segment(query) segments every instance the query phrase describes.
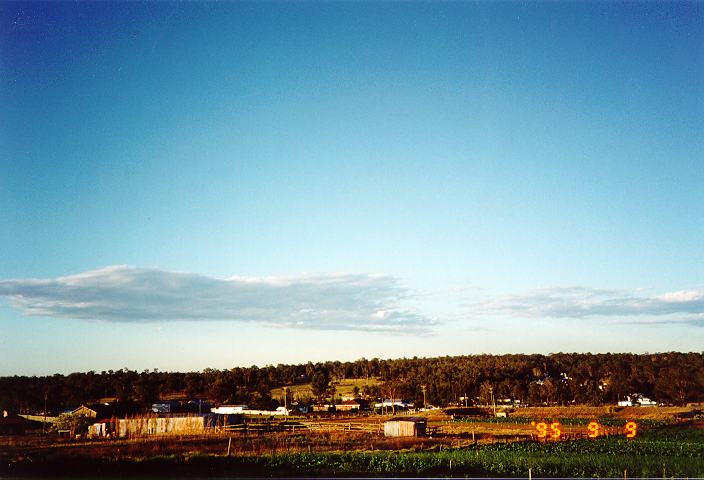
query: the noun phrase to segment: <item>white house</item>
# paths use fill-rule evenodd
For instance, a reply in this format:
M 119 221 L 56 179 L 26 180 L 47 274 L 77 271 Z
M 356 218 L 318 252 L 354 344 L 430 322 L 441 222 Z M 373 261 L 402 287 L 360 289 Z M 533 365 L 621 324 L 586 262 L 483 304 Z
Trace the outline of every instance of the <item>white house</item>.
M 643 396 L 642 394 L 637 393 L 632 395 L 628 395 L 625 400 L 618 401 L 618 406 L 624 407 L 635 406 L 657 406 L 657 402 L 648 398 Z
M 275 410 L 263 410 L 251 409 L 245 405 L 221 405 L 223 406 L 210 408 L 212 413 L 228 415 L 237 414 L 255 416 L 276 416 L 289 415 L 291 411 L 282 406 L 279 407 Z
M 390 408 L 394 407 L 407 409 L 413 407 L 413 403 L 406 402 L 400 399 L 385 399 L 379 403 L 375 403 L 375 408 Z

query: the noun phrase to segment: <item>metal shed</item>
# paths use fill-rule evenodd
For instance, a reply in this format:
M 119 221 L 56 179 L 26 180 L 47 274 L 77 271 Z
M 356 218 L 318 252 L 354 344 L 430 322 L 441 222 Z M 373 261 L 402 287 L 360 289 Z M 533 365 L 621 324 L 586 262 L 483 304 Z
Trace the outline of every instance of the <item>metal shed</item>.
M 384 435 L 387 437 L 404 437 L 425 436 L 427 423 L 426 419 L 422 417 L 395 417 L 388 420 L 384 423 Z

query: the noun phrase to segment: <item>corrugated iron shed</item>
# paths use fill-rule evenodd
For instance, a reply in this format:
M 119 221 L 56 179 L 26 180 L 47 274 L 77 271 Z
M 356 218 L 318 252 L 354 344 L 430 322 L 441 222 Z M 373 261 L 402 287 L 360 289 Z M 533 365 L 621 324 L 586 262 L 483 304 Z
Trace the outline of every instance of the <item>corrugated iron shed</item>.
M 384 423 L 384 436 L 389 437 L 420 436 L 425 436 L 426 432 L 427 420 L 423 417 L 395 417 L 388 420 Z

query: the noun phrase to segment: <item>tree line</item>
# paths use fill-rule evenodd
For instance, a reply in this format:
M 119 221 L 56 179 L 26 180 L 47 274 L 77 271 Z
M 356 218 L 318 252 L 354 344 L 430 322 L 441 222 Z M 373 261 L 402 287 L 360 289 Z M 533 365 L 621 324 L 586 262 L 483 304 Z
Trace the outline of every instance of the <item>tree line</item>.
M 424 385 L 427 403 L 439 406 L 462 403 L 461 397 L 485 405 L 492 398 L 517 400 L 524 404 L 568 405 L 573 403 L 597 405 L 614 403 L 636 392 L 662 403 L 679 405 L 704 401 L 704 353 L 669 352 L 652 354 L 602 354 L 576 353 L 445 356 L 432 358 L 364 359 L 348 362 L 333 361 L 292 365 L 237 367 L 230 369 L 208 369 L 198 372 L 163 372 L 156 370 L 135 371 L 127 369 L 46 376 L 0 376 L 0 410 L 42 412 L 45 404 L 50 412 L 108 397 L 137 402 L 145 407 L 168 394 L 180 393 L 191 399 L 204 399 L 214 403 L 246 404 L 262 408 L 274 408 L 280 400 L 271 398 L 270 389 L 312 381 L 318 393 L 332 392 L 323 384 L 349 378 L 377 378 L 381 383 L 361 389 L 370 398 L 401 398 L 422 405 Z

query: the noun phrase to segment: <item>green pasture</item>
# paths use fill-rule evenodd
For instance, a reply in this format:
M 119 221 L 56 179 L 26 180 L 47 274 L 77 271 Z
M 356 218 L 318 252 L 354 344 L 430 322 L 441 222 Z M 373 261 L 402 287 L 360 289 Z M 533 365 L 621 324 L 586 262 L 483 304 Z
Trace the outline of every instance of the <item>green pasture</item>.
M 375 378 L 348 378 L 350 379 L 335 380 L 330 383 L 335 389 L 335 396 L 338 397 L 353 393 L 354 387 L 358 387 L 360 391 L 366 386 L 378 385 L 383 383 Z M 296 384 L 287 386 L 290 393 L 290 397 L 295 400 L 314 397 L 310 383 L 304 384 Z M 283 398 L 283 387 L 271 389 L 270 394 L 273 399 L 278 399 Z

